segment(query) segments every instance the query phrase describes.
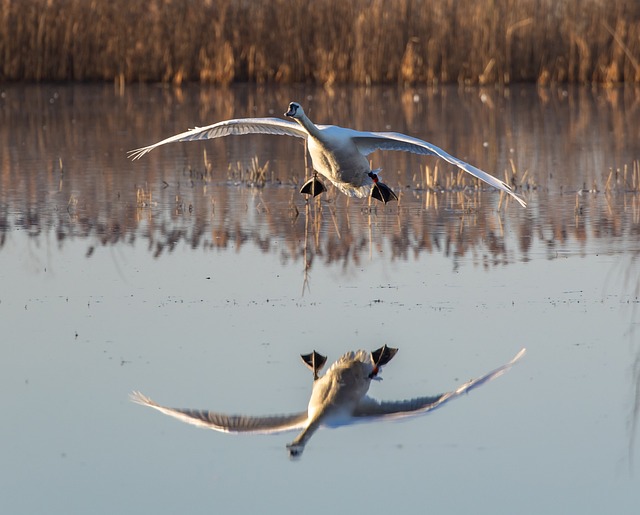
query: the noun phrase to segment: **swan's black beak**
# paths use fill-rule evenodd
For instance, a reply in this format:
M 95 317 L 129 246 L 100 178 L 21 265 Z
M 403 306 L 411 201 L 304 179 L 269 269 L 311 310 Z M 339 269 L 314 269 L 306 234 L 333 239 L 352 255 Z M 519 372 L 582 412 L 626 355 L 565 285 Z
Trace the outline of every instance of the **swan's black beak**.
M 296 114 L 299 106 L 298 105 L 294 103 L 290 103 L 287 112 L 284 113 L 284 116 L 289 117 L 294 117 Z
M 287 445 L 287 449 L 289 454 L 289 458 L 292 460 L 296 460 L 300 458 L 301 457 L 304 450 L 304 444 L 296 444 L 292 443 Z

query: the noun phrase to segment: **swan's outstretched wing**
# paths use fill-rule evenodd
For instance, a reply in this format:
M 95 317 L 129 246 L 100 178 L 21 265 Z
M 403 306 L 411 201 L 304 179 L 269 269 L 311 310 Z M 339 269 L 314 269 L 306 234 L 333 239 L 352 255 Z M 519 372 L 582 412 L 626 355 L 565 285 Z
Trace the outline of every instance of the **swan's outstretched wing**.
M 134 160 L 138 159 L 155 148 L 162 145 L 175 142 L 201 140 L 217 138 L 232 135 L 259 134 L 284 135 L 305 138 L 307 134 L 297 123 L 275 118 L 249 118 L 247 119 L 236 119 L 219 122 L 205 127 L 195 128 L 168 138 L 154 144 L 134 150 L 128 151 L 129 157 Z
M 508 184 L 481 170 L 449 154 L 440 148 L 428 142 L 399 133 L 389 132 L 365 132 L 353 131 L 352 139 L 361 153 L 367 155 L 377 150 L 387 150 L 404 151 L 424 155 L 434 155 L 456 166 L 492 186 L 510 195 L 524 207 L 526 207 L 525 201 L 515 194 Z
M 523 348 L 510 362 L 476 379 L 468 381 L 453 391 L 430 397 L 422 397 L 400 401 L 377 401 L 368 397 L 364 398 L 353 413 L 354 417 L 361 417 L 365 419 L 378 419 L 382 418 L 393 419 L 403 418 L 427 412 L 439 407 L 446 402 L 455 398 L 498 377 L 508 371 L 527 351 Z
M 133 392 L 130 397 L 133 402 L 153 408 L 165 414 L 190 424 L 227 433 L 248 433 L 261 434 L 283 432 L 305 428 L 307 420 L 307 412 L 285 415 L 263 416 L 256 416 L 230 415 L 202 410 L 168 408 L 160 405 L 139 392 Z

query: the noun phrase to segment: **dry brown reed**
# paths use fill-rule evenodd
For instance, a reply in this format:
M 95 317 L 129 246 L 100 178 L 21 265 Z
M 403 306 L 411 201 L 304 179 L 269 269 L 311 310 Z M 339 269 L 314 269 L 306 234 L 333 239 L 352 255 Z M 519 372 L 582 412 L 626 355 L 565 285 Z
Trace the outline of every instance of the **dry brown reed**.
M 640 3 L 636 0 L 325 0 L 237 0 L 148 0 L 140 3 L 127 0 L 0 0 L 0 80 L 59 81 L 111 80 L 121 89 L 124 84 L 139 81 L 227 83 L 234 82 L 380 83 L 429 84 L 456 82 L 466 84 L 510 83 L 520 81 L 593 83 L 640 82 Z
M 153 201 L 153 195 L 152 191 L 148 188 L 140 187 L 140 186 L 136 188 L 136 204 L 138 208 L 146 208 L 155 206 L 157 203 Z
M 238 161 L 234 163 L 230 163 L 228 169 L 228 176 L 229 180 L 245 184 L 256 187 L 263 187 L 268 181 L 271 182 L 275 180 L 273 174 L 269 174 L 269 163 L 268 161 L 262 165 L 260 164 L 258 156 L 254 156 L 248 164 L 248 165 Z
M 446 193 L 465 191 L 479 191 L 487 188 L 486 184 L 482 181 L 461 170 L 457 169 L 453 172 L 440 175 L 437 163 L 432 169 L 430 166 L 420 166 L 421 174 L 414 174 L 412 178 L 411 188 L 434 193 Z M 510 161 L 510 170 L 504 170 L 504 181 L 512 187 L 514 191 L 518 192 L 531 191 L 537 189 L 537 185 L 534 179 L 529 174 L 529 170 L 518 171 L 512 158 Z
M 640 193 L 640 160 L 634 160 L 630 167 L 627 163 L 620 169 L 610 169 L 604 188 L 605 192 L 610 193 L 614 192 L 623 193 Z

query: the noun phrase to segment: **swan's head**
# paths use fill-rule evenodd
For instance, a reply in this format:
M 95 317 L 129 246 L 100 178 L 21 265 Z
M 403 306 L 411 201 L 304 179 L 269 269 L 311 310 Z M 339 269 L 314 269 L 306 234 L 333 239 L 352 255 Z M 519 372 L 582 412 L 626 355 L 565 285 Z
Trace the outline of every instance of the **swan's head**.
M 290 117 L 295 119 L 299 119 L 303 117 L 304 116 L 304 112 L 301 106 L 301 105 L 296 102 L 291 102 L 286 113 L 283 114 L 287 117 Z
M 301 457 L 304 450 L 305 444 L 303 443 L 292 443 L 287 445 L 287 449 L 289 454 L 289 458 L 292 460 L 296 460 Z

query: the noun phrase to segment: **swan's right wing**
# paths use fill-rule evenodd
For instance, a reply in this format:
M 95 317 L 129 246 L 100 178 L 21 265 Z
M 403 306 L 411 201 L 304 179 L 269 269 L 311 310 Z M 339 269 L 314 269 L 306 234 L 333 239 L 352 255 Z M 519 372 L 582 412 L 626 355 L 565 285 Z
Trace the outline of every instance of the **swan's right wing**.
M 245 119 L 235 119 L 219 122 L 205 127 L 195 128 L 173 136 L 151 145 L 133 150 L 127 152 L 132 161 L 137 159 L 159 146 L 175 142 L 203 140 L 217 138 L 232 135 L 259 134 L 284 135 L 302 138 L 306 138 L 307 134 L 301 126 L 294 122 L 275 118 L 249 118 Z
M 133 392 L 130 397 L 133 402 L 153 408 L 165 414 L 190 424 L 227 433 L 250 433 L 259 434 L 276 433 L 297 430 L 306 427 L 307 417 L 307 411 L 286 415 L 259 416 L 230 415 L 203 410 L 169 408 L 160 405 L 139 392 Z
M 369 132 L 351 131 L 351 137 L 361 153 L 367 155 L 377 150 L 384 150 L 403 151 L 423 155 L 431 155 L 436 156 L 454 165 L 493 187 L 510 195 L 522 206 L 526 208 L 526 202 L 515 193 L 509 184 L 450 154 L 433 144 L 401 133 L 387 132 Z
M 364 419 L 398 419 L 413 416 L 431 411 L 441 406 L 445 403 L 486 383 L 500 376 L 510 369 L 525 353 L 524 347 L 510 362 L 478 378 L 470 380 L 453 391 L 434 396 L 417 398 L 400 401 L 377 401 L 369 397 L 364 398 L 353 413 L 354 417 Z

